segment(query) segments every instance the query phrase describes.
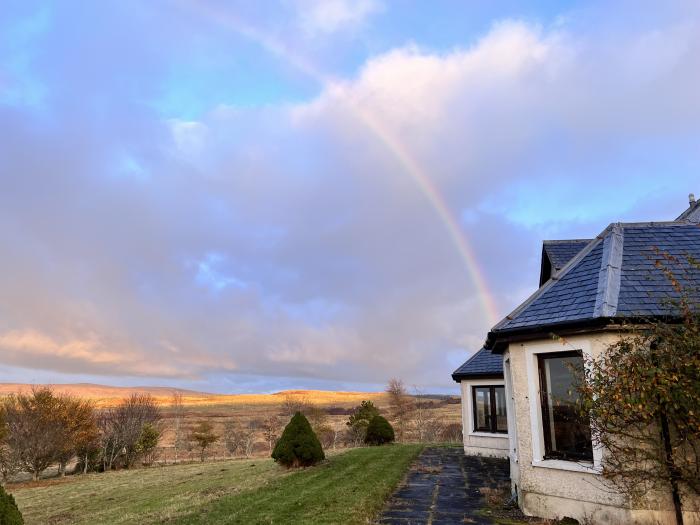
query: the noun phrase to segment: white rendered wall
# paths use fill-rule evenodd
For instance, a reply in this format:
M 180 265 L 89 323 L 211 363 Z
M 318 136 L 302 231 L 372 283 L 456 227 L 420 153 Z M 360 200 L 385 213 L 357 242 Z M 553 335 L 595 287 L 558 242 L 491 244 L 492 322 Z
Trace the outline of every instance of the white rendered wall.
M 490 457 L 508 458 L 508 434 L 504 434 L 480 432 L 474 432 L 472 408 L 472 386 L 491 386 L 504 385 L 504 380 L 500 379 L 482 379 L 478 380 L 461 380 L 462 417 L 464 445 L 465 454 Z
M 604 453 L 600 450 L 594 450 L 594 464 L 553 460 L 543 460 L 544 448 L 539 400 L 539 379 L 537 371 L 537 353 L 580 350 L 585 354 L 597 356 L 619 337 L 611 333 L 600 333 L 557 340 L 547 339 L 509 345 L 507 355 L 510 367 L 516 438 L 515 451 L 511 450 L 511 465 L 515 457 L 518 469 L 511 469 L 513 486 L 517 485 L 519 504 L 525 514 L 553 519 L 572 517 L 582 523 L 601 524 L 615 524 L 628 523 L 669 525 L 675 523 L 670 497 L 664 496 L 649 497 L 644 503 L 644 509 L 630 509 L 622 496 L 611 491 L 599 474 L 599 467 Z M 686 515 L 686 524 L 700 524 L 700 513 L 689 511 Z

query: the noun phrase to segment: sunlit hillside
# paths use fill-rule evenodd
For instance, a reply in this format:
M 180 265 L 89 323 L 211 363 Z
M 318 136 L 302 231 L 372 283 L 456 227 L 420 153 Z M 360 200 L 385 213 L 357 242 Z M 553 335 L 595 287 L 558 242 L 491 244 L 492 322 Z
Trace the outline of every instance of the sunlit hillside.
M 363 400 L 373 400 L 380 404 L 385 394 L 378 392 L 356 392 L 303 390 L 283 391 L 271 394 L 216 394 L 164 387 L 145 386 L 141 387 L 117 387 L 85 383 L 52 385 L 55 391 L 93 400 L 97 406 L 109 406 L 134 393 L 146 393 L 152 395 L 161 405 L 169 405 L 175 392 L 182 394 L 183 404 L 187 406 L 216 405 L 277 405 L 282 403 L 287 395 L 302 398 L 311 403 L 319 405 L 355 406 Z M 33 386 L 29 384 L 3 383 L 0 387 L 0 397 L 14 393 L 30 391 Z

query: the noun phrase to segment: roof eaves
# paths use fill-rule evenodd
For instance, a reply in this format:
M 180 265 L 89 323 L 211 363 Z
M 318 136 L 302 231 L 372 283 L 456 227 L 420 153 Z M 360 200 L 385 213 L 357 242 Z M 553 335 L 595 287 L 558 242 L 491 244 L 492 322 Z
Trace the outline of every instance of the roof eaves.
M 503 373 L 491 373 L 493 372 L 485 373 L 472 373 L 460 374 L 455 371 L 452 375 L 453 380 L 458 383 L 463 380 L 478 379 L 503 379 L 504 375 Z
M 557 240 L 546 240 L 542 241 L 544 245 L 563 244 L 582 243 L 588 243 L 594 239 L 559 239 Z

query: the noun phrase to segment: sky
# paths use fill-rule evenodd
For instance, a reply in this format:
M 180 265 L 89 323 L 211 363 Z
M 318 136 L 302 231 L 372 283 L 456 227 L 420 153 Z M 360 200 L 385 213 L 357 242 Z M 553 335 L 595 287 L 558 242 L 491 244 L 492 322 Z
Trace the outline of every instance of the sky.
M 489 328 L 534 291 L 538 282 L 542 239 L 594 237 L 612 221 L 672 220 L 686 208 L 690 191 L 700 194 L 700 2 L 654 2 L 341 0 L 44 2 L 0 0 L 0 381 L 34 383 L 92 382 L 116 385 L 171 385 L 213 392 L 269 392 L 292 388 L 377 390 L 393 376 L 426 392 L 458 392 L 449 374 L 482 345 Z

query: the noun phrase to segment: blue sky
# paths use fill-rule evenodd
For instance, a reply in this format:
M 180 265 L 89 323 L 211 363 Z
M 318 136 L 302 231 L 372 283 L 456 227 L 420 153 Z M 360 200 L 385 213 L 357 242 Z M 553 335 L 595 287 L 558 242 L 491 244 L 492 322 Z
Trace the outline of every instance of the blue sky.
M 377 0 L 283 0 L 267 2 L 178 1 L 168 2 L 8 2 L 0 12 L 0 289 L 0 381 L 176 385 L 221 392 L 272 391 L 288 388 L 377 389 L 393 375 L 429 391 L 455 391 L 449 373 L 479 347 L 492 321 L 478 279 L 501 316 L 534 291 L 542 239 L 592 237 L 614 220 L 671 220 L 683 210 L 700 172 L 700 10 L 695 2 L 421 2 Z M 475 265 L 461 258 L 452 222 L 477 259 Z

